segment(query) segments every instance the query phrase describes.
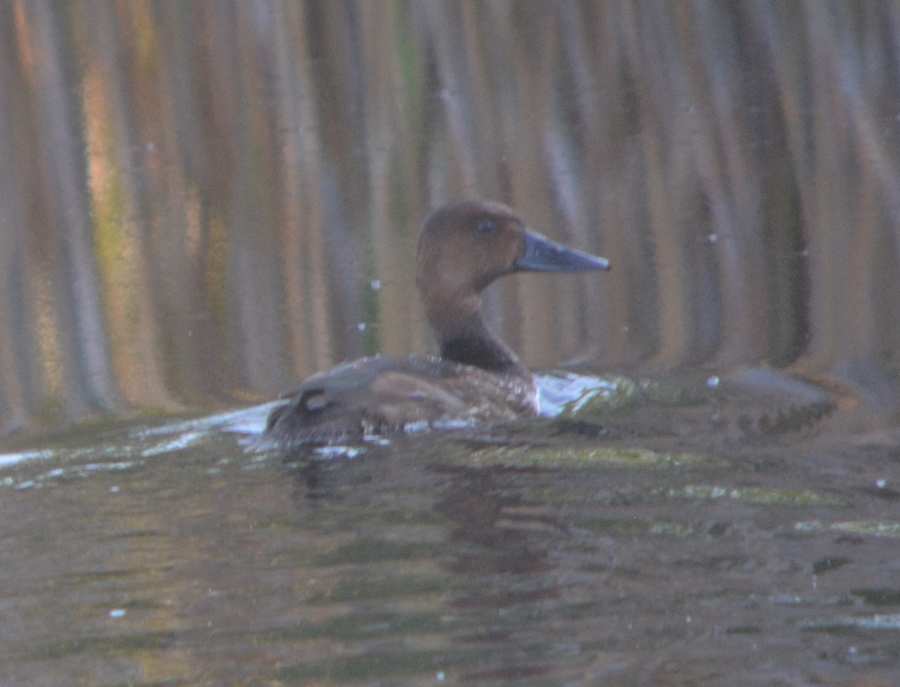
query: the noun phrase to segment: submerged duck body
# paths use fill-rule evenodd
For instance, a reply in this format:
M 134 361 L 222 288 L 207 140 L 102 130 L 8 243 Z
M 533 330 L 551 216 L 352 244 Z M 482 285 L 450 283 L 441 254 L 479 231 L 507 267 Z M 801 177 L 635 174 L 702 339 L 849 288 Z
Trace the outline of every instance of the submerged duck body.
M 400 431 L 480 425 L 532 416 L 537 413 L 537 392 L 531 375 L 509 347 L 487 329 L 480 314 L 482 290 L 499 277 L 518 271 L 573 272 L 609 269 L 607 260 L 565 247 L 527 229 L 521 219 L 506 205 L 482 200 L 462 200 L 445 205 L 426 217 L 419 236 L 416 265 L 416 282 L 428 319 L 440 345 L 440 356 L 372 357 L 346 363 L 306 380 L 301 386 L 283 395 L 287 402 L 271 411 L 262 440 L 284 447 L 346 443 Z

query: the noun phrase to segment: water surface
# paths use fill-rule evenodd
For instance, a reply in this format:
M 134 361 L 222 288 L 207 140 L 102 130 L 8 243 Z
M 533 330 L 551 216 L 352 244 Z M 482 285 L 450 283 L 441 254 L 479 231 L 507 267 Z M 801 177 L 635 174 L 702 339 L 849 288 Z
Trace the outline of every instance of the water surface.
M 612 385 L 621 392 L 616 402 L 590 406 L 581 414 L 481 434 L 426 434 L 407 437 L 351 457 L 287 459 L 276 453 L 247 453 L 233 432 L 235 417 L 98 424 L 45 442 L 31 454 L 6 454 L 0 502 L 0 683 L 23 685 L 387 684 L 548 685 L 890 685 L 900 668 L 900 472 L 897 449 L 887 434 L 849 437 L 839 432 L 847 398 L 786 377 L 777 384 L 763 371 L 727 380 L 687 379 Z

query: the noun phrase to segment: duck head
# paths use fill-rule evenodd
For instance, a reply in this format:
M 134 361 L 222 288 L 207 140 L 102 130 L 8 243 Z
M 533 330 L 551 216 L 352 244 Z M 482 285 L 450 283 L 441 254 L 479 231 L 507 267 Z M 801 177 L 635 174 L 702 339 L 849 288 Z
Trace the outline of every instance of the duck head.
M 426 217 L 419 236 L 416 269 L 416 281 L 429 322 L 439 341 L 443 357 L 497 371 L 519 368 L 518 360 L 511 350 L 487 331 L 480 316 L 482 291 L 499 277 L 519 271 L 574 272 L 610 269 L 607 260 L 558 244 L 527 228 L 522 219 L 510 208 L 500 203 L 478 200 L 460 200 L 441 207 Z

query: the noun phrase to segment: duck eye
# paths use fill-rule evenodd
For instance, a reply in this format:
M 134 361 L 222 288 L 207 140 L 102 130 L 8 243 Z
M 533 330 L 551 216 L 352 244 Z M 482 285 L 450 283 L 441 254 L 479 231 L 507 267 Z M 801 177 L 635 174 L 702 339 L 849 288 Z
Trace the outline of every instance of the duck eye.
M 495 232 L 497 230 L 497 226 L 495 222 L 491 220 L 481 220 L 477 225 L 477 231 L 482 234 L 487 234 Z

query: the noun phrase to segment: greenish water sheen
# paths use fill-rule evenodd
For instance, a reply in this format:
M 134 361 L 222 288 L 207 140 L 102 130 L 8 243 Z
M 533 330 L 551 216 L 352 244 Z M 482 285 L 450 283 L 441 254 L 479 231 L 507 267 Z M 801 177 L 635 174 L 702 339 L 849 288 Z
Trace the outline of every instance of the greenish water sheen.
M 247 453 L 232 430 L 242 415 L 95 424 L 24 447 L 7 444 L 0 474 L 0 685 L 239 685 L 596 685 L 889 685 L 900 668 L 900 561 L 897 448 L 841 434 L 839 409 L 793 431 L 759 422 L 762 416 L 805 416 L 804 405 L 825 403 L 823 395 L 772 396 L 750 384 L 683 380 L 648 383 L 621 377 L 612 386 L 672 391 L 634 394 L 631 403 L 585 404 L 577 413 L 482 433 L 435 433 L 403 437 L 350 458 Z
M 675 454 L 661 453 L 637 447 L 625 447 L 611 448 L 580 446 L 559 447 L 522 445 L 516 446 L 500 446 L 471 450 L 463 446 L 449 447 L 443 445 L 427 456 L 439 461 L 445 461 L 462 466 L 482 468 L 492 467 L 523 468 L 589 468 L 607 466 L 668 468 L 710 462 L 707 458 L 696 454 L 684 453 Z

